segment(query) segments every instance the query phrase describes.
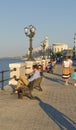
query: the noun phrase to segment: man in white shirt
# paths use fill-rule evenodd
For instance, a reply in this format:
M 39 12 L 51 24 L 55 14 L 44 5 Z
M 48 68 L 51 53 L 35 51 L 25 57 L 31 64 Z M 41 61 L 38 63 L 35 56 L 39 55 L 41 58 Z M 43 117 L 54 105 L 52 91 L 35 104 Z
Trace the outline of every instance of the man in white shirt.
M 17 86 L 16 90 L 18 91 L 18 94 L 21 93 L 23 88 L 25 88 L 26 85 L 29 90 L 29 95 L 26 95 L 32 99 L 33 98 L 32 94 L 33 86 L 33 81 L 38 78 L 41 77 L 40 72 L 38 69 L 38 65 L 36 64 L 34 65 L 33 66 L 33 72 L 32 76 L 29 77 L 31 78 L 27 78 L 27 77 L 23 75 L 19 77 L 21 78 L 15 80 L 17 80 Z
M 40 77 L 40 73 L 38 69 L 38 65 L 33 65 L 33 75 L 28 79 L 30 83 L 31 82 Z

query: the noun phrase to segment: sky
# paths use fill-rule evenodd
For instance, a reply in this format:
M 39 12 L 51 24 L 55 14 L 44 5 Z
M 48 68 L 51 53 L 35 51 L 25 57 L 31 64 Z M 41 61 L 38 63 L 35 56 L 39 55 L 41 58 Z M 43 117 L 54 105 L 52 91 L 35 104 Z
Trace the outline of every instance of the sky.
M 36 32 L 34 38 L 33 36 L 33 41 L 32 45 L 34 49 L 35 48 L 41 45 L 41 42 L 44 41 L 45 37 L 47 36 L 49 40 L 49 45 L 51 45 L 54 43 L 63 43 L 68 44 L 68 46 L 73 48 L 74 44 L 74 35 L 76 32 L 76 0 L 0 0 L 0 57 L 1 57 L 22 56 L 26 54 L 28 50 L 29 46 L 29 38 L 27 37 L 26 36 L 24 32 L 24 28 L 30 26 L 28 25 L 32 25 L 36 28 Z

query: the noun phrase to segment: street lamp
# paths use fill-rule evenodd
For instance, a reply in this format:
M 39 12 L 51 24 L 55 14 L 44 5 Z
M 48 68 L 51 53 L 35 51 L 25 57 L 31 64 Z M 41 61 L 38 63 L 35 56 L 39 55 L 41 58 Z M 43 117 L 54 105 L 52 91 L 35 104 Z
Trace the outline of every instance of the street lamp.
M 45 44 L 45 40 L 42 42 L 40 43 L 44 43 L 40 46 L 43 48 L 43 55 L 42 59 L 45 60 L 45 49 L 46 45 Z
M 28 61 L 35 61 L 32 55 L 32 49 L 33 51 L 32 44 L 32 38 L 34 37 L 36 28 L 34 26 L 30 25 L 28 26 L 30 27 L 25 27 L 24 30 L 26 36 L 29 37 L 30 41 L 29 54 Z

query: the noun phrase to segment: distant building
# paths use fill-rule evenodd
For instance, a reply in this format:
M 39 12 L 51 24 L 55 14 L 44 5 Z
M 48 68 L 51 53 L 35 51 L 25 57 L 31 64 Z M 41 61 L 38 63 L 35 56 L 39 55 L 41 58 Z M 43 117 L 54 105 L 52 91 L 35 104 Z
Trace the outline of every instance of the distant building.
M 43 50 L 41 46 L 40 46 L 36 48 L 33 48 L 33 53 L 36 53 L 42 50 Z M 44 41 L 43 42 L 45 45 L 45 51 L 48 47 L 48 37 L 46 36 Z
M 63 56 L 71 56 L 72 58 L 73 54 L 73 49 L 69 48 L 69 49 L 63 51 Z
M 41 49 L 41 47 L 36 47 L 38 48 L 34 48 L 33 51 L 34 52 L 39 52 Z
M 45 49 L 49 48 L 48 47 L 48 43 L 49 41 L 47 35 L 45 38 L 45 46 L 46 44 Z
M 44 42 L 43 40 L 42 45 L 45 45 L 45 50 L 44 48 L 45 52 L 45 54 L 47 57 L 51 57 L 49 56 L 58 52 L 62 52 L 63 50 L 64 55 L 65 55 L 68 49 L 68 45 L 64 43 L 55 43 L 50 46 L 48 44 L 49 41 L 47 36 L 46 35 Z M 33 56 L 35 57 L 39 57 L 43 55 L 43 49 L 41 45 L 39 47 L 35 48 L 33 48 Z M 72 53 L 70 49 L 71 54 L 72 56 Z M 28 54 L 29 56 L 29 52 L 28 50 Z M 69 55 L 69 50 L 68 53 Z
M 42 55 L 42 51 L 41 46 L 40 47 L 34 48 L 33 51 L 33 56 L 36 57 L 40 57 L 38 56 Z
M 68 49 L 68 45 L 64 43 L 54 43 L 56 44 L 52 44 L 52 49 L 54 53 L 60 52 L 64 50 L 67 50 Z

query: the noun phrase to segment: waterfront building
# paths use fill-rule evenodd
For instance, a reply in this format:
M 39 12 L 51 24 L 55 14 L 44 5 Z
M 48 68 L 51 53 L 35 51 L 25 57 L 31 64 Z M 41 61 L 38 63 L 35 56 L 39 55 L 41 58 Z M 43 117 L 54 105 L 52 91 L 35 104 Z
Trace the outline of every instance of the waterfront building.
M 33 48 L 33 56 L 37 57 L 38 56 L 42 55 L 43 51 L 43 47 L 42 49 L 41 44 L 39 47 Z M 44 46 L 45 44 L 45 52 L 47 50 L 48 46 L 48 37 L 46 36 L 43 42 L 41 42 Z
M 60 51 L 67 50 L 68 49 L 68 45 L 64 43 L 54 43 L 56 44 L 52 44 L 52 47 L 53 53 L 62 52 Z
M 64 43 L 55 43 L 50 46 L 49 46 L 48 42 L 49 42 L 48 38 L 46 35 L 44 42 L 43 40 L 42 44 L 45 44 L 45 53 L 46 57 L 49 57 L 54 54 L 58 52 L 61 52 L 65 50 L 68 50 L 68 45 Z M 36 57 L 41 57 L 43 54 L 43 47 L 42 49 L 41 44 L 39 47 L 33 48 L 33 56 Z

